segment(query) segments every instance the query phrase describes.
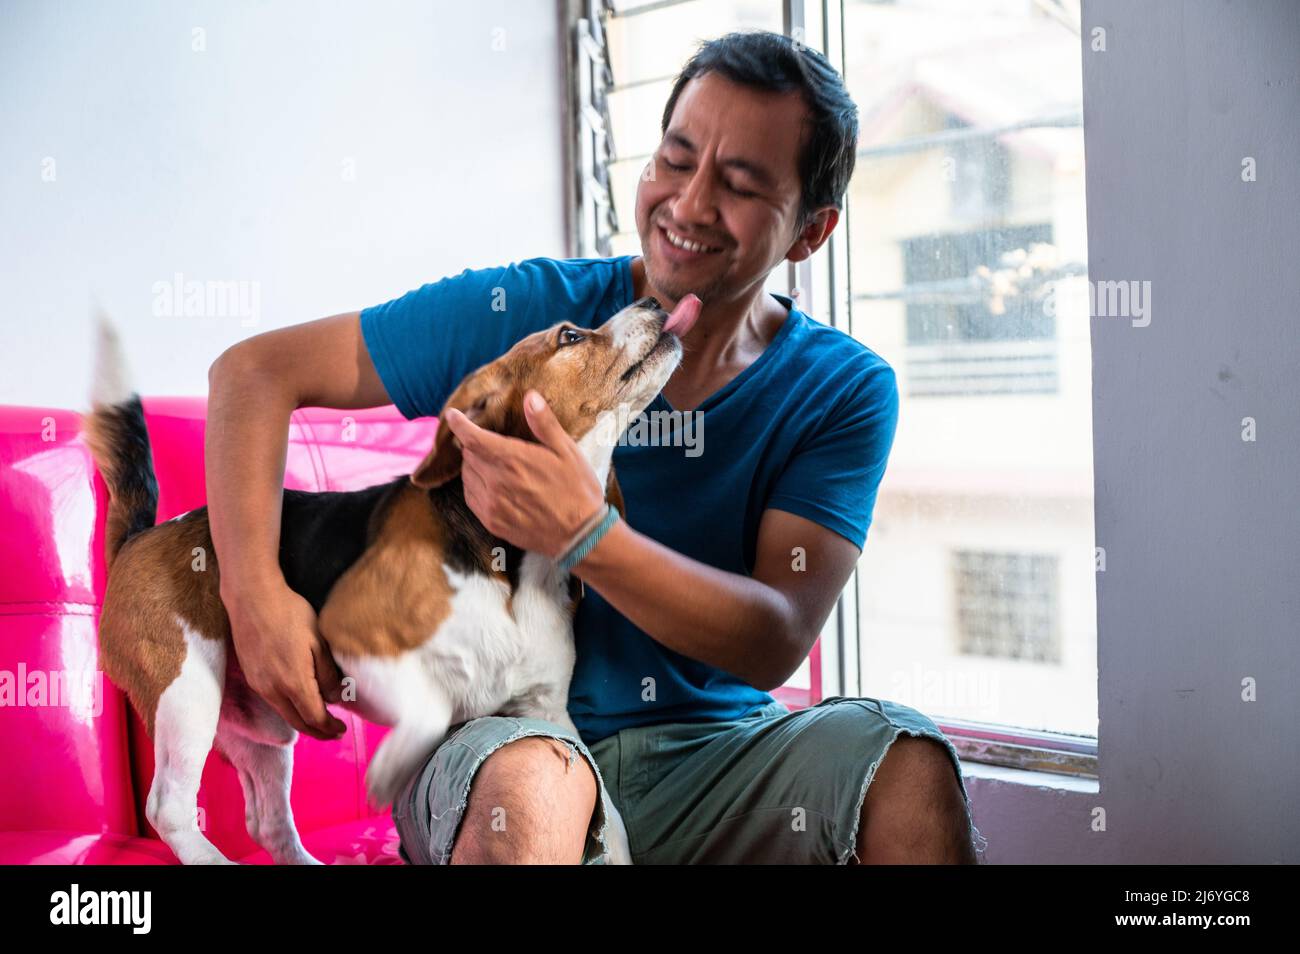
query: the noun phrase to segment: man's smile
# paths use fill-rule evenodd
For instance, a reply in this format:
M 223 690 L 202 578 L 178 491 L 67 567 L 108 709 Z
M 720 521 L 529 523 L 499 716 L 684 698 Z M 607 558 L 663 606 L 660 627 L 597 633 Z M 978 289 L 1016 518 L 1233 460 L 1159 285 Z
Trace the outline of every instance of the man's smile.
M 698 260 L 723 250 L 719 247 L 711 246 L 687 239 L 676 232 L 662 225 L 656 225 L 662 242 L 669 251 L 669 260 L 686 262 Z

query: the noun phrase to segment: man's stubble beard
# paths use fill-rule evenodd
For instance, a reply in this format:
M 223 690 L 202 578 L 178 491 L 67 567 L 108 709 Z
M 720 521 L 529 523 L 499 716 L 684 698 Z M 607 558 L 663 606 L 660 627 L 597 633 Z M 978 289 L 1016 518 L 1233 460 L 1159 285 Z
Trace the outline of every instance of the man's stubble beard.
M 643 258 L 645 262 L 646 277 L 649 285 L 673 303 L 678 302 L 688 294 L 696 294 L 704 307 L 720 298 L 719 292 L 725 288 L 726 271 L 717 274 L 706 287 L 692 287 L 674 278 L 668 264 L 660 269 L 660 264 L 653 252 L 647 253 L 643 244 Z

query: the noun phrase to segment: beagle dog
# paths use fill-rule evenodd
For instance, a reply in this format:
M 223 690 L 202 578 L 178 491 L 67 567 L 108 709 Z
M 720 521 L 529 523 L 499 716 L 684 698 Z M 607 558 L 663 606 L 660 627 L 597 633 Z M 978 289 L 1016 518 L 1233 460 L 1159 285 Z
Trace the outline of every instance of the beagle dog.
M 460 473 L 461 453 L 449 427 L 439 427 L 432 448 L 413 473 L 354 492 L 283 491 L 280 562 L 286 580 L 318 613 L 319 630 L 356 695 L 340 705 L 390 729 L 366 771 L 367 794 L 376 808 L 387 806 L 445 738 L 450 725 L 494 713 L 547 719 L 577 733 L 566 709 L 575 656 L 572 622 L 578 591 L 555 561 L 537 552 L 523 552 L 489 533 L 465 503 Z M 214 744 L 240 775 L 249 834 L 279 863 L 319 864 L 302 846 L 288 800 L 296 731 L 246 683 L 233 647 L 205 505 L 156 526 L 157 488 L 140 397 L 122 385 L 124 364 L 111 329 L 103 325 L 92 410 L 84 422 L 85 438 L 110 492 L 105 545 L 109 576 L 98 629 L 103 670 L 127 693 L 154 742 L 155 770 L 146 805 L 146 817 L 183 864 L 231 863 L 196 827 L 197 795 L 206 758 Z M 699 300 L 689 295 L 670 317 L 652 297 L 639 300 L 594 330 L 563 322 L 524 338 L 501 357 L 468 375 L 446 402 L 488 430 L 534 441 L 521 404 L 528 388 L 541 392 L 604 484 L 608 501 L 623 510 L 610 459 L 619 434 L 610 425 L 642 412 L 680 364 L 682 337 L 699 314 Z M 631 863 L 622 819 L 606 798 L 611 863 Z

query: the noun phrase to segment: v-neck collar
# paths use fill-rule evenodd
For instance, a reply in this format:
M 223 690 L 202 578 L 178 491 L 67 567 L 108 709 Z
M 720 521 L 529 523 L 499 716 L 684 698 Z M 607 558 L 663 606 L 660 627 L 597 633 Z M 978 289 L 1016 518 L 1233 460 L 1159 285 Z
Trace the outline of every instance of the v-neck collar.
M 769 293 L 789 311 L 777 333 L 755 360 L 730 380 L 708 396 L 688 413 L 699 412 L 717 404 L 734 391 L 758 370 L 782 345 L 789 336 L 793 327 L 802 315 L 789 297 L 775 293 Z M 624 307 L 631 305 L 634 288 L 632 265 L 635 254 L 625 257 L 623 273 L 624 285 Z M 670 412 L 677 413 L 661 391 L 650 404 L 651 408 L 657 404 Z

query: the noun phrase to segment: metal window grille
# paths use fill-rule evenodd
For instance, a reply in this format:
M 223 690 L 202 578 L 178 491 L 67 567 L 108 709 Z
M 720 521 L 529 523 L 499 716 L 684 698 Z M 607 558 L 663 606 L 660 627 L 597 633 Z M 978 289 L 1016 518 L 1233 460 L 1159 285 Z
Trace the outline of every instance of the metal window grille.
M 611 136 L 607 93 L 614 83 L 603 23 L 613 10 L 611 0 L 571 0 L 569 42 L 571 138 L 571 176 L 573 225 L 570 231 L 570 245 L 574 257 L 609 257 L 612 253 L 611 238 L 618 229 L 617 216 L 612 202 L 608 167 L 614 152 Z
M 957 630 L 959 651 L 964 654 L 1037 662 L 1061 663 L 1061 652 L 1059 619 L 1058 562 L 1056 555 L 958 550 L 954 552 L 953 570 L 956 596 Z

